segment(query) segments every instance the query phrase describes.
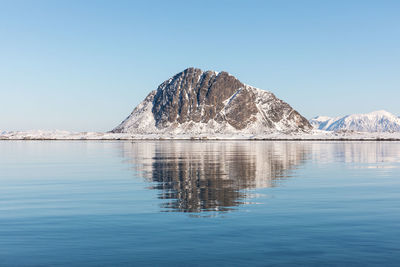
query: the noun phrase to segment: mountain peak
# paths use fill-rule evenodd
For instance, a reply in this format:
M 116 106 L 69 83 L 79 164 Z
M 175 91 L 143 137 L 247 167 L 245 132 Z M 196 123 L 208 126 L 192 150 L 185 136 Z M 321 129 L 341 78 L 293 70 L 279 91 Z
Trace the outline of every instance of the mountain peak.
M 395 116 L 395 115 L 385 110 L 376 110 L 378 111 L 373 111 L 369 113 L 368 114 L 368 115 L 381 116 Z
M 183 74 L 194 73 L 206 73 L 218 75 L 220 73 L 224 73 L 230 75 L 228 72 L 222 71 L 220 72 L 212 70 L 207 70 L 205 71 L 199 68 L 193 67 L 189 67 L 176 74 L 175 76 L 178 76 Z
M 307 131 L 312 128 L 308 121 L 286 103 L 278 99 L 271 93 L 244 84 L 227 72 L 204 71 L 200 69 L 191 67 L 175 75 L 158 86 L 157 90 L 151 92 L 141 104 L 135 108 L 131 115 L 112 131 L 115 132 L 154 133 L 186 133 L 190 134 L 209 133 L 262 133 L 274 131 L 290 132 L 295 131 Z
M 333 118 L 321 116 L 316 117 L 310 120 L 311 125 L 315 128 L 321 130 L 333 131 L 344 130 L 350 130 L 362 132 L 387 132 L 400 131 L 400 118 L 389 112 L 384 110 L 379 110 L 364 114 L 354 114 L 348 115 L 341 117 Z

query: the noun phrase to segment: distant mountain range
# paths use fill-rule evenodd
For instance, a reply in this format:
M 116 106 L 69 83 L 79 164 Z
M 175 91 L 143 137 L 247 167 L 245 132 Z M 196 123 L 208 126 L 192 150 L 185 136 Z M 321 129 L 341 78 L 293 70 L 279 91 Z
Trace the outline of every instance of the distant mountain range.
M 400 132 L 400 118 L 389 112 L 382 110 L 364 114 L 358 114 L 348 115 L 341 117 L 331 118 L 333 117 L 319 116 L 313 118 L 309 121 L 312 126 L 316 129 L 330 131 L 346 131 L 369 132 Z
M 298 132 L 308 132 L 313 129 L 309 122 L 288 104 L 278 98 L 272 93 L 242 83 L 238 79 L 226 72 L 205 71 L 195 68 L 189 68 L 172 77 L 161 84 L 144 99 L 123 122 L 111 132 L 116 133 L 149 134 L 184 134 L 188 135 L 199 134 L 263 134 L 273 132 L 289 133 Z
M 0 140 L 33 140 L 80 139 L 85 140 L 102 139 L 218 139 L 301 140 L 334 140 L 338 139 L 359 140 L 400 140 L 400 118 L 386 111 L 376 111 L 366 114 L 356 114 L 333 118 L 324 116 L 319 116 L 308 120 L 301 115 L 287 103 L 279 99 L 271 92 L 262 90 L 243 83 L 227 72 L 204 71 L 196 68 L 188 68 L 160 84 L 156 90 L 150 92 L 147 96 L 132 112 L 126 119 L 111 131 L 106 133 L 94 132 L 77 133 L 57 130 L 53 131 L 40 130 L 24 131 L 0 131 Z

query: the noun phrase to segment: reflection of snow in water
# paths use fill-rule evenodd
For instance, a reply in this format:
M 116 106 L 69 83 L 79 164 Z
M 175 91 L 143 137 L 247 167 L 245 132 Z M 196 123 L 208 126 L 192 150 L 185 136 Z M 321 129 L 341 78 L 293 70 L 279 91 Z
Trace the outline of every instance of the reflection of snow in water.
M 314 142 L 311 144 L 312 150 L 312 158 L 315 162 L 320 163 L 342 162 L 347 163 L 360 163 L 355 165 L 348 165 L 357 168 L 393 168 L 396 164 L 400 163 L 400 142 L 335 142 L 331 143 L 323 142 Z
M 279 142 L 225 141 L 221 142 L 175 141 L 148 141 L 144 142 L 121 142 L 121 149 L 124 159 L 133 166 L 133 170 L 153 184 L 151 188 L 159 190 L 159 198 L 168 200 L 164 207 L 174 210 L 196 212 L 207 210 L 226 210 L 241 204 L 252 203 L 249 199 L 257 197 L 252 189 L 274 187 L 292 175 L 293 170 L 302 165 L 305 161 L 310 160 L 315 164 L 336 163 L 344 163 L 345 167 L 360 168 L 390 168 L 400 163 L 400 142 Z
M 238 179 L 242 184 L 243 188 L 260 188 L 273 186 L 274 180 L 278 180 L 287 176 L 285 171 L 293 168 L 305 160 L 304 144 L 292 142 L 140 142 L 134 143 L 123 143 L 123 149 L 124 157 L 129 159 L 137 171 L 143 172 L 145 177 L 152 179 L 155 169 L 155 163 L 160 162 L 165 162 L 188 174 L 195 169 L 197 176 L 202 179 L 207 179 L 206 175 L 218 176 L 218 179 L 229 180 Z
M 155 184 L 152 188 L 161 190 L 160 198 L 176 200 L 168 204 L 171 208 L 187 211 L 217 210 L 245 203 L 245 199 L 255 197 L 244 190 L 276 186 L 279 181 L 287 178 L 289 170 L 302 163 L 307 158 L 304 149 L 304 144 L 293 142 L 135 142 L 133 143 L 123 143 L 122 148 L 124 158 L 128 159 L 135 171 L 140 172 L 143 177 Z

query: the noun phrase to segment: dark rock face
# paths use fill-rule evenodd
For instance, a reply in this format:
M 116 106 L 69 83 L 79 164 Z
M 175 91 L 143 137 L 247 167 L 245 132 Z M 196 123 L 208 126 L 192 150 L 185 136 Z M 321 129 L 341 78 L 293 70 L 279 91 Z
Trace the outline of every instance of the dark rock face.
M 229 102 L 227 110 L 225 113 L 225 116 L 220 115 L 217 117 L 217 121 L 221 121 L 225 120 L 236 129 L 240 130 L 245 128 L 246 126 L 255 121 L 256 117 L 254 116 L 258 111 L 255 101 L 256 97 L 252 92 L 245 90 L 240 90 L 230 102 Z
M 190 68 L 176 75 L 171 79 L 165 82 L 160 85 L 154 98 L 153 106 L 152 110 L 158 127 L 167 126 L 167 122 L 172 123 L 176 121 L 181 124 L 190 121 L 207 123 L 210 119 L 214 119 L 224 106 L 222 101 L 228 98 L 235 92 L 244 85 L 235 78 L 224 71 L 218 74 L 212 71 L 202 72 L 200 69 Z
M 226 72 L 203 71 L 195 68 L 189 68 L 177 74 L 159 86 L 156 91 L 151 92 L 146 98 L 113 132 L 145 133 L 162 133 L 178 131 L 182 133 L 198 133 L 214 131 L 219 133 L 232 132 L 263 133 L 276 130 L 282 132 L 307 131 L 312 129 L 307 119 L 303 117 L 288 104 L 277 98 L 271 93 L 244 84 L 234 77 Z

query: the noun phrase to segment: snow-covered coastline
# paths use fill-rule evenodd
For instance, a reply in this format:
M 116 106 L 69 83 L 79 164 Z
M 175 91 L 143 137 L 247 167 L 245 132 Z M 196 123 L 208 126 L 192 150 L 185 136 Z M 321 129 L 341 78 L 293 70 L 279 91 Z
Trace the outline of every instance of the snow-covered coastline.
M 272 133 L 254 135 L 250 134 L 200 134 L 196 135 L 190 134 L 149 134 L 145 135 L 124 133 L 80 132 L 73 132 L 57 130 L 32 130 L 30 131 L 12 131 L 10 132 L 4 131 L 0 133 L 0 140 L 286 140 L 311 141 L 315 140 L 328 141 L 379 141 L 400 141 L 400 132 L 390 133 L 368 132 L 340 131 L 334 132 L 319 130 L 313 130 L 309 133 L 292 133 L 288 134 L 276 132 Z

